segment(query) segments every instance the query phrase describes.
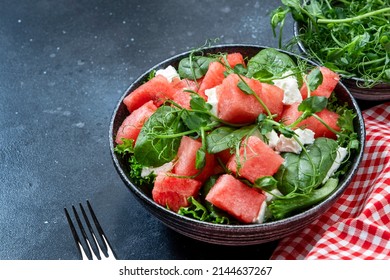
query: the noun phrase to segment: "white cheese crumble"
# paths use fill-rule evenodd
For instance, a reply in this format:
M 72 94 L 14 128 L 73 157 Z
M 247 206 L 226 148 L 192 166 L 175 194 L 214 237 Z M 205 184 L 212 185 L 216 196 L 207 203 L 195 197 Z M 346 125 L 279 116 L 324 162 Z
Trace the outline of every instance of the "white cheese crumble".
M 294 153 L 299 154 L 301 153 L 302 149 L 301 145 L 293 138 L 289 138 L 284 136 L 285 135 L 280 135 L 279 140 L 275 146 L 275 150 L 281 152 L 290 152 Z M 312 130 L 308 129 L 303 130 L 299 128 L 295 130 L 295 132 L 298 136 L 298 140 L 304 145 L 308 144 L 312 144 L 314 141 L 314 134 L 315 134 Z
M 208 98 L 207 99 L 207 103 L 208 103 L 212 106 L 211 113 L 215 115 L 216 117 L 218 114 L 218 100 L 216 88 L 215 86 L 214 88 L 208 89 L 205 90 L 205 94 Z
M 297 128 L 299 129 L 294 130 L 297 135 L 300 142 L 305 145 L 308 144 L 313 144 L 315 139 L 314 136 L 315 136 L 315 132 L 309 129 L 303 129 Z
M 293 138 L 289 138 L 284 136 L 285 135 L 280 135 L 279 140 L 275 148 L 276 151 L 283 152 L 290 152 L 298 154 L 300 153 L 302 149 L 298 142 Z
M 263 201 L 260 207 L 259 213 L 257 217 L 253 220 L 253 223 L 255 223 L 259 224 L 264 222 L 265 215 L 266 211 L 267 205 L 266 201 Z
M 340 166 L 342 162 L 348 153 L 346 148 L 340 147 L 339 146 L 336 153 L 336 157 L 332 165 L 328 171 L 322 183 L 323 184 L 335 173 Z
M 275 130 L 273 130 L 265 134 L 266 139 L 267 137 L 268 142 L 268 146 L 272 148 L 273 149 L 275 148 L 279 140 L 279 137 Z
M 283 104 L 288 105 L 290 105 L 297 102 L 301 102 L 302 100 L 302 96 L 299 89 L 297 80 L 292 71 L 290 70 L 284 73 L 283 72 L 283 76 L 288 76 L 286 77 L 281 79 L 277 79 L 273 80 L 274 84 L 275 85 L 280 88 L 284 90 Z
M 274 189 L 269 192 L 265 192 L 266 197 L 266 201 L 268 202 L 274 199 L 276 197 L 273 195 L 279 196 L 283 196 L 281 192 L 277 189 Z
M 160 69 L 156 71 L 155 75 L 161 75 L 165 77 L 170 83 L 175 78 L 180 78 L 179 74 L 173 66 L 170 65 L 164 69 Z
M 267 207 L 268 203 L 269 202 L 274 199 L 274 194 L 278 196 L 282 196 L 282 195 L 278 189 L 274 189 L 270 192 L 272 193 L 266 192 L 262 192 L 265 194 L 266 198 L 263 202 L 261 206 L 260 205 L 260 210 L 258 216 L 254 219 L 253 223 L 259 223 L 257 224 L 263 223 L 266 218 L 270 216 L 270 213 Z
M 173 162 L 169 162 L 157 167 L 145 167 L 145 166 L 142 168 L 141 177 L 145 177 L 153 173 L 157 175 L 158 173 L 163 172 L 165 173 L 171 170 L 172 170 L 174 164 Z

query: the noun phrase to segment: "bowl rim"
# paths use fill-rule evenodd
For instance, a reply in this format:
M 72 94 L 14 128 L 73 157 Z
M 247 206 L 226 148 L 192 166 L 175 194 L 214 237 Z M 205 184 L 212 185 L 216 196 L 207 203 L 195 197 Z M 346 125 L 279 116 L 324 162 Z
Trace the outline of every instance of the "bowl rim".
M 155 210 L 161 211 L 169 218 L 177 219 L 201 226 L 205 228 L 210 228 L 229 231 L 233 230 L 238 231 L 256 230 L 263 229 L 269 231 L 280 226 L 287 225 L 297 220 L 309 218 L 316 213 L 319 213 L 321 209 L 328 209 L 330 206 L 326 204 L 333 205 L 335 201 L 339 198 L 356 174 L 362 159 L 365 146 L 365 128 L 362 113 L 355 99 L 348 89 L 340 81 L 339 84 L 347 94 L 351 101 L 354 110 L 357 116 L 357 123 L 359 124 L 360 140 L 360 147 L 355 156 L 355 159 L 348 172 L 341 182 L 338 188 L 328 197 L 323 201 L 312 207 L 302 212 L 280 220 L 256 224 L 216 224 L 197 220 L 186 216 L 180 215 L 161 206 L 154 202 L 150 197 L 143 193 L 141 189 L 131 182 L 120 165 L 119 160 L 114 151 L 114 126 L 115 120 L 118 110 L 122 104 L 124 99 L 136 85 L 145 80 L 151 71 L 158 69 L 168 63 L 173 62 L 190 54 L 193 50 L 189 50 L 177 54 L 166 59 L 149 68 L 134 80 L 125 91 L 117 102 L 111 117 L 109 129 L 109 143 L 110 153 L 116 169 L 122 179 L 125 183 L 128 189 L 140 199 L 145 202 Z M 277 50 L 290 56 L 305 60 L 314 65 L 319 66 L 318 63 L 298 54 L 272 47 L 262 45 L 250 44 L 220 44 L 200 49 L 204 52 L 227 48 L 231 49 L 238 48 L 254 48 L 260 50 L 267 48 L 272 48 Z

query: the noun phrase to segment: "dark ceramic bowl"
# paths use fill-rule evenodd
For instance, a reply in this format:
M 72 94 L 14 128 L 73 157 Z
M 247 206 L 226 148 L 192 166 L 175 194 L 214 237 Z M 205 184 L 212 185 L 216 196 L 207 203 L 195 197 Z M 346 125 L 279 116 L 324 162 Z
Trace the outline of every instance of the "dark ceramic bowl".
M 134 185 L 127 175 L 128 170 L 124 161 L 114 153 L 114 140 L 115 134 L 123 120 L 129 114 L 126 107 L 123 103 L 123 99 L 148 78 L 150 71 L 157 69 L 164 68 L 170 65 L 177 67 L 179 61 L 183 58 L 189 55 L 190 51 L 175 56 L 160 63 L 144 73 L 129 87 L 119 101 L 114 111 L 111 121 L 109 135 L 111 153 L 115 167 L 126 185 L 145 208 L 167 226 L 180 233 L 194 239 L 216 244 L 229 245 L 247 245 L 263 243 L 279 239 L 301 230 L 314 221 L 332 205 L 342 194 L 351 181 L 359 166 L 364 148 L 365 134 L 365 129 L 363 119 L 361 113 L 355 100 L 345 86 L 339 83 L 335 90 L 340 102 L 345 102 L 354 110 L 357 115 L 354 124 L 356 130 L 361 144 L 360 150 L 350 158 L 351 164 L 350 171 L 341 178 L 339 188 L 329 197 L 326 200 L 306 211 L 289 218 L 278 221 L 260 224 L 240 225 L 226 225 L 214 224 L 200 221 L 179 215 L 157 204 L 153 201 L 149 192 L 141 186 Z M 205 53 L 232 52 L 239 52 L 250 58 L 265 47 L 250 45 L 223 45 L 204 49 Z M 299 57 L 290 53 L 285 52 L 295 59 Z
M 383 101 L 390 100 L 390 83 L 379 83 L 371 87 L 364 87 L 364 80 L 360 78 L 354 78 L 342 78 L 342 82 L 350 91 L 353 96 L 358 99 L 362 100 L 379 101 Z M 298 39 L 297 43 L 300 50 L 306 57 L 310 55 L 304 44 L 299 39 L 300 32 L 301 26 L 298 22 L 294 22 L 294 36 Z

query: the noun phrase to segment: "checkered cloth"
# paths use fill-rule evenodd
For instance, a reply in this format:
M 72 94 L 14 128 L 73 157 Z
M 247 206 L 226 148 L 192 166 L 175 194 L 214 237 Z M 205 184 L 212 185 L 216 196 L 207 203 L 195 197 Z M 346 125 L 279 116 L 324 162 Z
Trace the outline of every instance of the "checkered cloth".
M 271 259 L 363 259 L 390 259 L 390 102 L 379 105 L 363 112 L 366 129 L 366 146 L 361 164 L 355 177 L 344 193 L 328 211 L 316 221 L 302 231 L 292 236 L 287 237 L 281 240 L 273 254 Z

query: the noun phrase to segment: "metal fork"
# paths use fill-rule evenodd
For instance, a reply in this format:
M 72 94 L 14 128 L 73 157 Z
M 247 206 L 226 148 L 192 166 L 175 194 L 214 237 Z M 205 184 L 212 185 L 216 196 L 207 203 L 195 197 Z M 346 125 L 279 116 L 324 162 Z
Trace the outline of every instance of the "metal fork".
M 83 243 L 80 238 L 80 235 L 76 229 L 68 211 L 66 208 L 64 208 L 65 214 L 78 250 L 83 260 L 115 260 L 116 256 L 111 248 L 109 243 L 103 230 L 95 214 L 89 201 L 87 199 L 87 206 L 91 217 L 93 221 L 101 242 L 98 241 L 96 237 L 95 231 L 92 226 L 89 218 L 81 203 L 79 205 L 84 221 L 89 231 L 88 235 L 77 211 L 75 206 L 72 205 L 73 214 L 77 222 L 78 228 L 84 242 L 85 246 L 83 246 Z

